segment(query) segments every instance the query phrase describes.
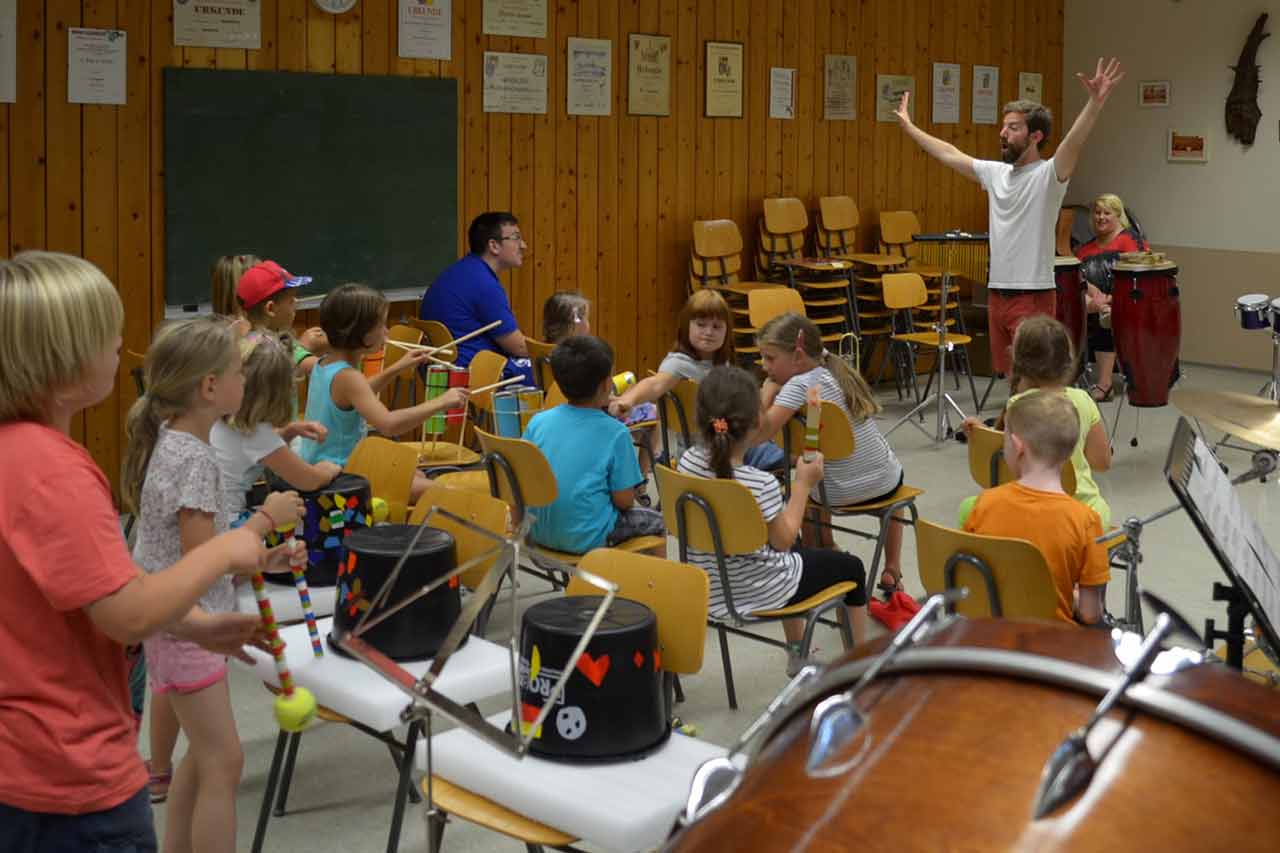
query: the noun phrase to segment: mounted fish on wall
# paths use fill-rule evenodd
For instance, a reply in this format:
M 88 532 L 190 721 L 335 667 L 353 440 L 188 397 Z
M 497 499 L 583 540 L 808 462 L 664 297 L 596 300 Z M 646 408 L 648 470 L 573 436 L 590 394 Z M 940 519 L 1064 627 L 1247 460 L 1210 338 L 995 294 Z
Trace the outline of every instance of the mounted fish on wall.
M 1257 126 L 1262 114 L 1257 102 L 1259 83 L 1259 67 L 1257 63 L 1257 50 L 1262 41 L 1271 34 L 1262 32 L 1268 17 L 1268 13 L 1263 13 L 1258 18 L 1247 38 L 1237 63 L 1233 68 L 1235 75 L 1233 85 L 1226 101 L 1225 117 L 1228 133 L 1246 146 L 1253 145 Z

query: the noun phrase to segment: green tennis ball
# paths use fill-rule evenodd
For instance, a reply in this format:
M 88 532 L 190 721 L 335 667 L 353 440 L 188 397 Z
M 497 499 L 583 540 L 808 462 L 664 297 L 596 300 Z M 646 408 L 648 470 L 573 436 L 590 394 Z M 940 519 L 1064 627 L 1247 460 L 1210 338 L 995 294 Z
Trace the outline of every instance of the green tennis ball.
M 299 732 L 306 728 L 314 719 L 317 709 L 317 703 L 312 693 L 304 687 L 295 687 L 294 691 L 292 696 L 279 695 L 275 700 L 274 705 L 275 715 L 281 729 L 290 732 Z
M 375 523 L 383 523 L 387 521 L 389 509 L 385 499 L 374 497 L 371 502 L 371 507 L 373 518 Z

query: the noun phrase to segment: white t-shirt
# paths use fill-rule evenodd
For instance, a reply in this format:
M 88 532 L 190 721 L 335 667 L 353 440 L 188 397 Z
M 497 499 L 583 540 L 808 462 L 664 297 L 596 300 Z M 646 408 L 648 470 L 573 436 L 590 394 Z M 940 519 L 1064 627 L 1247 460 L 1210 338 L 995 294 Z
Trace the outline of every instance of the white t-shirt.
M 672 351 L 667 354 L 659 365 L 658 372 L 701 383 L 713 367 L 713 362 L 700 360 L 680 351 Z
M 246 508 L 245 495 L 263 474 L 262 459 L 286 445 L 273 428 L 268 424 L 260 424 L 249 434 L 238 431 L 219 419 L 214 424 L 210 433 L 210 441 L 217 459 L 223 492 L 222 505 L 229 523 L 234 522 Z
M 1052 158 L 1017 168 L 1003 162 L 974 159 L 974 173 L 989 198 L 990 269 L 988 285 L 990 289 L 1045 290 L 1054 289 L 1055 225 L 1069 182 L 1058 180 Z

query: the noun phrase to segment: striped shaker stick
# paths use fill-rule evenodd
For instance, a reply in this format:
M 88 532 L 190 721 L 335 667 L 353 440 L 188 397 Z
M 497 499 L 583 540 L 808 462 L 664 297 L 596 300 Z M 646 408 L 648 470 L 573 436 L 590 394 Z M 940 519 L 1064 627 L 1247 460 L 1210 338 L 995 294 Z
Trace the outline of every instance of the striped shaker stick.
M 312 646 L 314 657 L 321 658 L 324 654 L 323 649 L 318 632 L 314 610 L 310 597 L 307 582 L 304 574 L 307 563 L 307 551 L 305 543 L 298 535 L 291 539 L 290 568 L 296 588 L 298 592 Z
M 818 386 L 816 384 L 809 387 L 807 394 L 807 405 L 805 427 L 804 456 L 806 461 L 811 461 L 815 452 L 819 449 L 820 426 L 821 416 L 821 405 Z
M 295 686 L 285 658 L 285 645 L 280 635 L 278 627 L 265 586 L 265 582 L 261 573 L 255 573 L 251 580 L 264 628 L 267 632 L 277 673 L 284 696 L 290 697 L 294 694 Z

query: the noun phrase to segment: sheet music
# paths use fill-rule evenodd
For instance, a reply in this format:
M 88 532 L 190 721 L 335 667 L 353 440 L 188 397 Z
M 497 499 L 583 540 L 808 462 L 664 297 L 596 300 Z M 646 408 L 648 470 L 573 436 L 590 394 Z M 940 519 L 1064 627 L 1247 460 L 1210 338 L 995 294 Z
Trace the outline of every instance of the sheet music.
M 1239 577 L 1255 596 L 1272 627 L 1280 626 L 1280 560 L 1267 541 L 1261 526 L 1243 505 L 1235 489 L 1208 447 L 1199 436 L 1195 436 L 1191 463 L 1186 485 L 1186 492 L 1199 510 L 1217 543 Z

